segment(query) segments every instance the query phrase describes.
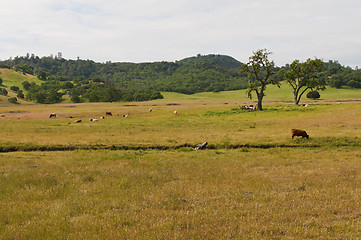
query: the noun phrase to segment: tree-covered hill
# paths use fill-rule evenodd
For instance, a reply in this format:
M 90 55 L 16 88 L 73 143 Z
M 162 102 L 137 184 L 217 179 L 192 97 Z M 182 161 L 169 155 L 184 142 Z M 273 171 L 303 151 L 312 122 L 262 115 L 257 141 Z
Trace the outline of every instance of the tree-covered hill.
M 247 79 L 246 75 L 239 75 L 239 67 L 243 64 L 228 56 L 218 55 L 196 56 L 198 57 L 189 58 L 174 62 L 133 63 L 114 63 L 110 62 L 102 63 L 98 63 L 91 60 L 67 60 L 62 58 L 50 57 L 41 57 L 28 54 L 26 56 L 2 61 L 0 65 L 12 67 L 16 70 L 37 75 L 41 79 L 46 80 L 55 76 L 60 76 L 70 81 L 79 78 L 101 81 L 112 86 L 127 88 L 144 89 L 148 89 L 160 91 L 169 91 L 190 94 L 198 92 L 233 90 L 242 89 L 247 87 Z
M 213 54 L 207 55 L 201 55 L 199 54 L 195 57 L 190 57 L 179 61 L 179 62 L 184 63 L 197 63 L 202 62 L 209 63 L 213 63 L 219 66 L 226 68 L 230 68 L 239 69 L 242 65 L 242 63 L 232 57 L 224 55 L 217 55 Z

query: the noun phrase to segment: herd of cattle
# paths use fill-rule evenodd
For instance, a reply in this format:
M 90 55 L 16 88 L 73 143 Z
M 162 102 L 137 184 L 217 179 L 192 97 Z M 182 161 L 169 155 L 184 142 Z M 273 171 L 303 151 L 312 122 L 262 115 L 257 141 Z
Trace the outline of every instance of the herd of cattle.
M 309 136 L 305 130 L 297 129 L 291 129 L 291 137 L 292 139 L 296 136 L 309 139 Z M 51 113 L 49 116 L 49 118 L 55 118 L 57 117 L 56 113 Z M 253 106 L 247 106 L 247 108 L 244 108 L 242 105 L 242 109 L 253 110 Z M 113 116 L 112 112 L 107 111 L 105 114 L 107 116 Z M 88 121 L 96 122 L 99 120 L 97 119 L 92 118 Z M 80 119 L 77 120 L 75 120 L 74 123 L 79 123 L 83 121 Z M 122 117 L 126 118 L 129 116 L 129 112 L 128 114 L 122 115 Z M 152 112 L 153 111 L 151 107 L 148 112 Z M 173 114 L 178 115 L 178 112 L 176 111 L 173 112 L 175 113 Z M 105 119 L 105 117 L 101 116 L 100 119 Z M 70 118 L 73 118 L 71 115 Z M 70 124 L 69 122 L 68 124 Z
M 57 116 L 57 114 L 55 113 L 50 113 L 49 118 L 56 118 Z M 89 121 L 96 122 L 100 120 L 94 118 L 90 118 Z M 110 112 L 105 112 L 105 115 L 108 116 L 112 116 L 114 115 Z M 80 119 L 78 119 L 73 122 L 75 123 L 79 123 L 83 121 Z M 129 113 L 121 116 L 127 118 L 129 115 Z M 101 116 L 100 119 L 105 119 L 105 117 L 103 116 Z M 73 116 L 69 116 L 69 118 L 74 118 Z M 70 124 L 69 122 L 68 124 Z

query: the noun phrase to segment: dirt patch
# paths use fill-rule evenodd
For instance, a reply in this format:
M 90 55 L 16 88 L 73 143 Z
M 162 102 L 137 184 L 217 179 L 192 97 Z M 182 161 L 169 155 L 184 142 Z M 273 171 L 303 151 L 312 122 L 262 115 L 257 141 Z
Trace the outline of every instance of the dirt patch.
M 49 118 L 49 113 L 39 113 L 21 112 L 22 111 L 16 112 L 11 112 L 11 111 L 9 112 L 0 114 L 0 116 L 5 116 L 0 118 L 3 118 L 1 119 L 12 118 L 21 118 L 38 119 L 42 119 Z

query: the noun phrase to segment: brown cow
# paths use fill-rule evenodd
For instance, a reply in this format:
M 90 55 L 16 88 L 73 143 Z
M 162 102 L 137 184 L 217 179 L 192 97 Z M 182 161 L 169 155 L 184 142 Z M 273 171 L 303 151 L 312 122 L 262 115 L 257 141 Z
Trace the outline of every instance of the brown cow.
M 296 136 L 302 136 L 300 137 L 305 138 L 305 136 L 308 140 L 309 136 L 306 132 L 306 131 L 298 129 L 293 129 L 291 130 L 292 134 L 292 139 Z
M 49 118 L 56 118 L 57 114 L 56 116 L 56 113 L 51 113 L 49 116 Z

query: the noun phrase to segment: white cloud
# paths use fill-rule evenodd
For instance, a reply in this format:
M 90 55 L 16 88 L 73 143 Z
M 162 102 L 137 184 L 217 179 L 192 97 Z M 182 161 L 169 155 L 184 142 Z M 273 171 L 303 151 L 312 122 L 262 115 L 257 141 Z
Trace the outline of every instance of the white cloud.
M 361 18 L 358 13 L 361 3 L 355 0 L 306 0 L 302 1 L 270 0 L 202 0 L 198 1 L 184 0 L 173 1 L 165 0 L 129 0 L 121 1 L 71 0 L 55 1 L 35 0 L 31 1 L 15 0 L 6 4 L 0 10 L 0 20 L 3 24 L 0 39 L 0 60 L 19 55 L 24 55 L 28 52 L 41 56 L 55 54 L 60 50 L 65 58 L 74 58 L 79 57 L 103 62 L 108 60 L 141 62 L 146 61 L 172 61 L 197 54 L 217 53 L 230 55 L 243 62 L 257 49 L 266 48 L 274 52 L 273 57 L 277 65 L 289 63 L 295 59 L 303 60 L 309 57 L 317 57 L 327 60 L 332 59 L 349 66 L 361 65 L 359 58 L 361 51 L 360 45 L 361 35 L 358 30 Z

